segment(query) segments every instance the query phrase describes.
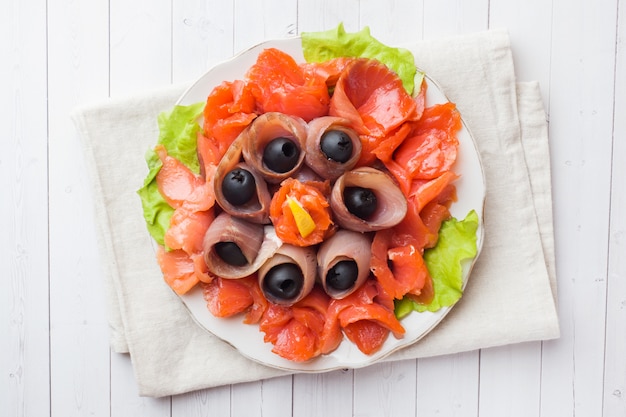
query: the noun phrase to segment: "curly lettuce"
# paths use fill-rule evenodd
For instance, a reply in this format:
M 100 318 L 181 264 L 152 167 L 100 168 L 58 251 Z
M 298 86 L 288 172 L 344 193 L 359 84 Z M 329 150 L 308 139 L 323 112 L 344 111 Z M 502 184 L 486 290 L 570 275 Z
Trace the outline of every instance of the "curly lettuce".
M 163 112 L 158 116 L 159 136 L 157 143 L 163 145 L 169 155 L 177 159 L 195 173 L 199 173 L 200 167 L 197 155 L 197 134 L 200 129 L 198 122 L 204 108 L 204 103 L 200 102 L 187 106 L 176 105 L 170 112 Z M 174 210 L 165 200 L 158 190 L 156 178 L 162 164 L 155 151 L 151 149 L 146 152 L 145 158 L 149 171 L 142 186 L 137 192 L 141 199 L 144 217 L 148 231 L 154 240 L 164 246 L 164 236 L 170 224 L 170 220 Z
M 424 254 L 424 260 L 433 280 L 434 298 L 428 305 L 420 304 L 406 297 L 396 303 L 395 313 L 398 318 L 402 318 L 414 310 L 419 312 L 428 311 L 434 312 L 444 307 L 452 306 L 461 298 L 463 291 L 463 274 L 462 261 L 474 258 L 477 254 L 477 243 L 478 215 L 473 209 L 462 221 L 452 218 L 443 222 L 439 232 L 439 238 L 437 244 L 434 248 L 426 250 Z
M 340 57 L 360 57 L 378 60 L 395 72 L 400 78 L 407 92 L 412 96 L 415 85 L 421 85 L 424 74 L 417 72 L 413 54 L 406 49 L 387 46 L 371 36 L 369 27 L 364 27 L 361 31 L 353 33 L 346 33 L 342 22 L 337 28 L 326 31 L 316 32 L 305 32 L 301 34 L 303 54 L 307 62 L 321 62 Z

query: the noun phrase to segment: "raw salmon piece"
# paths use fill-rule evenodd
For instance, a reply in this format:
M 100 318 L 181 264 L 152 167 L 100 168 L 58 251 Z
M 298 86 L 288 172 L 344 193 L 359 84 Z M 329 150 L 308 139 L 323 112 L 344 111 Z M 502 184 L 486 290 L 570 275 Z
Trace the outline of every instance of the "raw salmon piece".
M 199 282 L 195 269 L 194 262 L 186 252 L 182 250 L 178 250 L 166 251 L 161 245 L 157 249 L 157 261 L 163 274 L 164 279 L 169 286 L 179 295 L 185 294 Z
M 212 177 L 207 181 L 201 176 L 195 174 L 179 161 L 175 158 L 169 156 L 165 148 L 161 145 L 157 145 L 155 149 L 162 163 L 162 166 L 157 175 L 156 180 L 159 191 L 170 206 L 176 209 L 183 206 L 192 211 L 203 211 L 208 210 L 213 207 L 215 200 L 213 188 Z
M 358 133 L 371 135 L 382 139 L 407 120 L 416 120 L 417 103 L 405 90 L 399 77 L 385 65 L 375 60 L 361 58 L 354 61 L 342 74 L 337 82 L 331 101 L 329 115 L 343 117 L 353 122 L 354 128 Z
M 323 291 L 316 287 L 309 295 L 292 306 L 282 306 L 270 303 L 259 324 L 261 331 L 265 333 L 264 340 L 273 344 L 273 352 L 287 359 L 300 362 L 316 357 L 322 353 L 323 336 L 326 320 L 326 312 L 329 298 Z
M 246 78 L 257 103 L 257 109 L 258 113 L 278 112 L 300 117 L 307 122 L 317 117 L 327 115 L 330 98 L 324 77 L 313 71 L 304 71 L 291 56 L 275 48 L 268 48 L 260 53 L 256 62 L 247 72 Z
M 229 317 L 243 312 L 253 305 L 254 300 L 251 294 L 248 286 L 238 280 L 225 279 L 217 277 L 211 283 L 203 285 L 203 295 L 209 310 L 215 317 Z
M 460 115 L 454 104 L 449 102 L 444 104 L 436 105 L 425 109 L 422 118 L 413 124 L 411 135 L 394 151 L 394 158 L 395 162 L 406 169 L 407 176 L 413 179 L 433 179 L 450 169 L 456 160 L 459 143 L 456 134 L 462 125 Z
M 280 188 L 272 198 L 270 206 L 270 216 L 277 235 L 284 242 L 299 246 L 309 246 L 322 242 L 333 230 L 333 225 L 329 203 L 326 196 L 330 193 L 328 182 L 321 182 L 311 181 L 301 182 L 292 178 L 283 181 Z M 300 232 L 288 200 L 290 198 L 297 201 L 300 206 L 310 215 L 315 225 L 314 230 L 304 237 Z
M 190 255 L 192 254 L 199 253 L 203 250 L 203 241 L 207 230 L 214 218 L 214 214 L 213 210 L 201 211 L 190 211 L 183 206 L 175 210 L 170 220 L 170 226 L 166 232 L 164 238 L 165 245 L 171 249 L 181 249 Z
M 342 72 L 350 65 L 351 65 L 356 58 L 348 57 L 339 57 L 321 62 L 308 63 L 308 62 L 300 64 L 300 65 L 305 73 L 310 72 L 314 72 L 320 77 L 325 80 L 326 85 L 330 89 L 334 88 Z
M 347 338 L 359 348 L 359 350 L 368 355 L 371 355 L 379 350 L 387 339 L 389 334 L 389 330 L 376 322 L 368 320 L 362 320 L 347 325 L 344 329 Z
M 412 244 L 402 244 L 397 247 L 394 243 L 394 230 L 388 229 L 377 232 L 372 243 L 372 254 L 371 269 L 383 290 L 392 297 L 396 299 L 402 299 L 404 295 L 410 292 L 418 294 L 428 278 L 429 273 L 423 260 L 421 249 Z
M 231 82 L 225 81 L 213 89 L 207 98 L 203 116 L 204 116 L 204 122 L 203 129 L 206 136 L 216 144 L 220 152 L 220 157 L 224 154 L 230 145 L 234 140 L 256 116 L 255 112 L 256 102 L 249 86 L 243 80 L 236 80 Z

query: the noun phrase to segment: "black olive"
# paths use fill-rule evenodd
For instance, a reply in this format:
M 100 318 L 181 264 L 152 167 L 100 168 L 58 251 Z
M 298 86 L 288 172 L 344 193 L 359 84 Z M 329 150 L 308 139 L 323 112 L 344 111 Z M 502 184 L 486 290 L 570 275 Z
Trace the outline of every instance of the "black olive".
M 248 262 L 238 245 L 234 242 L 231 241 L 217 242 L 214 247 L 215 251 L 219 257 L 227 263 L 234 266 L 245 266 Z
M 265 293 L 278 300 L 288 300 L 295 299 L 300 293 L 304 284 L 304 277 L 302 271 L 297 265 L 290 263 L 283 263 L 272 267 L 265 276 L 263 282 L 263 289 Z
M 291 139 L 284 137 L 278 137 L 268 143 L 263 152 L 263 162 L 267 168 L 278 173 L 285 173 L 293 169 L 299 161 L 300 151 L 297 145 Z
M 326 276 L 326 286 L 333 289 L 341 291 L 349 289 L 353 287 L 358 277 L 358 266 L 354 260 L 345 260 L 337 263 L 329 270 Z
M 345 187 L 343 194 L 345 205 L 349 212 L 366 221 L 376 210 L 377 206 L 377 199 L 375 193 L 370 189 L 359 187 Z
M 353 145 L 351 139 L 345 132 L 336 130 L 329 130 L 322 135 L 320 145 L 322 151 L 328 159 L 341 163 L 345 163 L 351 158 L 353 150 Z
M 256 192 L 256 186 L 254 177 L 248 170 L 241 168 L 235 168 L 227 173 L 224 178 L 222 184 L 222 192 L 227 201 L 233 205 L 236 206 L 242 205 L 249 201 Z

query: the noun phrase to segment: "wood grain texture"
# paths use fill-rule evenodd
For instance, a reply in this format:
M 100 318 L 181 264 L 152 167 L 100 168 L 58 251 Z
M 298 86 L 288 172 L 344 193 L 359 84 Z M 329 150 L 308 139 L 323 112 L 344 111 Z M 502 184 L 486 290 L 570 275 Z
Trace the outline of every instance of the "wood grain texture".
M 626 415 L 626 262 L 626 142 L 626 50 L 624 46 L 626 14 L 624 0 L 590 2 L 583 0 L 417 0 L 259 0 L 155 0 L 98 0 L 88 3 L 71 0 L 9 0 L 0 17 L 0 57 L 0 124 L 4 129 L 0 159 L 0 335 L 0 415 L 21 416 L 286 416 L 561 416 L 582 415 L 611 417 Z M 109 352 L 105 302 L 89 186 L 77 136 L 68 115 L 73 107 L 112 96 L 120 97 L 174 83 L 188 83 L 217 63 L 260 41 L 335 27 L 341 21 L 350 32 L 368 25 L 375 36 L 389 45 L 504 27 L 509 31 L 518 81 L 538 80 L 549 117 L 561 339 L 548 342 L 536 342 L 432 358 L 379 364 L 368 368 L 315 375 L 303 374 L 211 389 L 160 399 L 138 397 L 130 357 Z
M 554 0 L 553 7 L 550 94 L 550 122 L 551 150 L 553 154 L 553 191 L 555 219 L 557 270 L 559 274 L 559 313 L 561 318 L 561 336 L 559 340 L 544 343 L 541 415 L 597 415 L 601 413 L 602 398 L 606 302 L 607 251 L 608 246 L 615 45 L 616 0 L 591 5 L 584 1 L 568 1 Z M 556 383 L 563 378 L 570 383 L 566 384 Z
M 626 282 L 626 203 L 626 140 L 626 118 L 622 115 L 626 114 L 626 47 L 624 40 L 626 29 L 624 22 L 626 18 L 626 8 L 622 0 L 618 5 L 619 9 L 618 24 L 615 46 L 616 60 L 614 78 L 613 135 L 610 220 L 609 253 L 607 292 L 607 307 L 603 387 L 604 391 L 603 403 L 604 401 L 603 416 L 626 415 L 626 355 L 626 330 Z
M 48 9 L 48 49 L 49 155 L 50 165 L 57 168 L 49 172 L 50 206 L 50 327 L 51 410 L 54 415 L 72 415 L 108 413 L 110 404 L 110 365 L 105 303 L 102 297 L 104 290 L 104 276 L 99 268 L 93 268 L 100 263 L 89 179 L 83 174 L 87 171 L 81 145 L 69 115 L 75 106 L 88 101 L 101 100 L 108 96 L 108 3 L 104 1 L 92 2 L 89 7 L 70 1 L 52 3 Z M 72 250 L 68 236 L 86 237 L 80 251 Z
M 1 353 L 0 414 L 15 416 L 48 415 L 50 411 L 49 376 L 49 301 L 48 244 L 47 123 L 46 16 L 45 1 L 32 0 L 21 2 L 12 2 L 4 8 L 0 22 L 2 28 L 2 64 L 0 68 L 0 110 L 0 122 L 3 127 L 3 154 L 0 158 L 0 227 L 1 231 L 0 246 L 0 292 L 2 296 L 0 311 Z

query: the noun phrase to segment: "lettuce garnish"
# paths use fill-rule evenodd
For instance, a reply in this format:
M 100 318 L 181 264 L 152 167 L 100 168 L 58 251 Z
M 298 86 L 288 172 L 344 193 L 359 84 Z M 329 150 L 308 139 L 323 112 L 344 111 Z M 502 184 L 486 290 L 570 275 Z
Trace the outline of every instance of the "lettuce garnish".
M 168 155 L 177 159 L 195 173 L 199 173 L 199 161 L 197 155 L 197 132 L 201 129 L 197 121 L 201 115 L 205 104 L 201 102 L 187 106 L 176 105 L 170 112 L 163 112 L 158 116 L 159 136 L 157 143 L 163 145 L 167 151 Z M 164 246 L 164 236 L 170 224 L 170 220 L 174 210 L 165 200 L 158 190 L 156 179 L 157 174 L 163 165 L 155 151 L 150 148 L 145 156 L 149 170 L 142 187 L 137 192 L 141 199 L 144 217 L 148 231 L 154 240 Z
M 443 307 L 453 306 L 461 297 L 463 292 L 462 260 L 474 258 L 477 254 L 477 239 L 476 232 L 478 228 L 478 214 L 472 209 L 464 219 L 460 221 L 454 218 L 449 219 L 442 223 L 437 244 L 434 248 L 425 251 L 424 260 L 433 280 L 434 298 L 430 304 L 426 305 L 417 303 L 407 297 L 396 303 L 395 313 L 398 318 L 402 318 L 414 310 L 419 312 L 428 311 L 434 312 Z
M 301 34 L 303 54 L 307 62 L 321 62 L 340 57 L 360 57 L 378 60 L 398 74 L 407 92 L 412 96 L 415 85 L 420 85 L 424 75 L 420 72 L 416 80 L 417 71 L 413 55 L 408 49 L 396 48 L 385 45 L 371 36 L 369 27 L 364 27 L 361 31 L 353 33 L 346 33 L 342 22 L 337 28 L 326 31 L 316 32 L 305 32 Z

